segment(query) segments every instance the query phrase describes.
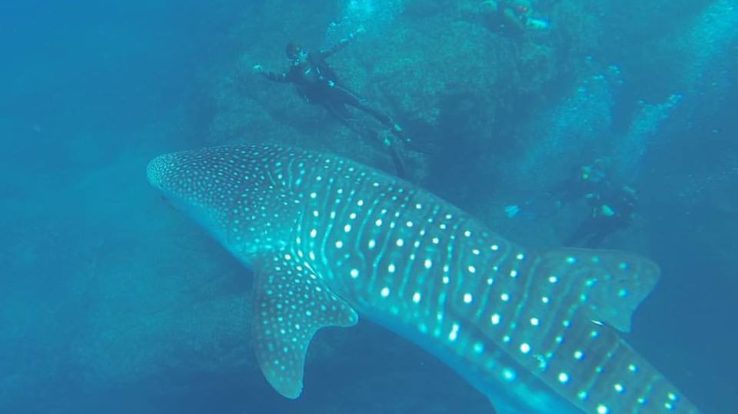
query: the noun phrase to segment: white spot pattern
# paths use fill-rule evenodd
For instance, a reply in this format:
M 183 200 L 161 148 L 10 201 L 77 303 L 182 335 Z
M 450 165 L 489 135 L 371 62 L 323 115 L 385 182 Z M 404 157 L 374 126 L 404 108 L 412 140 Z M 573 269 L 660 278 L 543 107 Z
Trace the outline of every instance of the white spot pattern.
M 451 345 L 472 351 L 487 365 L 494 354 L 483 354 L 488 350 L 517 346 L 520 365 L 539 368 L 549 381 L 571 389 L 571 397 L 589 412 L 600 414 L 623 411 L 617 396 L 635 394 L 637 403 L 671 411 L 690 405 L 661 379 L 649 388 L 633 389 L 622 384 L 647 384 L 656 374 L 621 344 L 608 327 L 591 325 L 590 321 L 609 326 L 613 322 L 586 309 L 598 286 L 606 286 L 611 274 L 594 275 L 577 286 L 566 268 L 587 265 L 597 270 L 608 264 L 608 272 L 630 274 L 644 267 L 634 259 L 603 254 L 589 256 L 579 252 L 559 257 L 560 265 L 548 267 L 549 272 L 532 281 L 530 271 L 534 265 L 544 269 L 538 257 L 488 232 L 461 213 L 456 212 L 421 191 L 341 159 L 271 146 L 227 147 L 160 157 L 148 167 L 149 180 L 168 195 L 199 207 L 206 206 L 216 228 L 232 251 L 246 255 L 258 248 L 283 248 L 285 239 L 293 243 L 276 273 L 292 267 L 292 274 L 306 274 L 300 280 L 264 290 L 265 296 L 287 301 L 284 286 L 307 288 L 311 295 L 332 295 L 332 289 L 371 305 L 410 324 L 422 334 L 442 339 L 445 332 Z M 317 315 L 331 311 L 326 301 L 295 313 L 306 319 L 284 325 L 270 334 L 295 339 L 294 332 L 303 332 Z M 270 382 L 286 395 L 296 392 L 293 378 L 286 380 L 280 372 L 298 369 L 277 356 Z M 633 286 L 619 286 L 611 292 L 612 301 L 638 301 L 641 297 Z M 513 369 L 491 365 L 505 382 L 518 380 Z M 567 371 L 545 371 L 557 360 L 575 367 Z M 282 354 L 292 353 L 292 341 L 274 348 Z M 463 327 L 478 320 L 481 325 L 468 330 Z M 474 333 L 487 330 L 491 341 Z M 285 303 L 275 302 L 275 309 L 288 309 Z M 588 315 L 589 329 L 581 320 L 580 315 Z M 624 358 L 630 361 L 618 366 L 612 362 Z M 302 222 L 295 222 L 296 212 L 301 211 Z M 567 306 L 570 297 L 576 298 L 576 305 Z M 453 308 L 453 319 L 446 313 Z

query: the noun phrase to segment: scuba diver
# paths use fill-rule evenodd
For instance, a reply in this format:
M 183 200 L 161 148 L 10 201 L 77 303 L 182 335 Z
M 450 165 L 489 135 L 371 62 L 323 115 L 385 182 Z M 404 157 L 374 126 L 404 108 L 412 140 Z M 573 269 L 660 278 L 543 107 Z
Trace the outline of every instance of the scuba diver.
M 556 188 L 555 193 L 560 196 L 559 204 L 570 203 L 582 198 L 588 198 L 598 191 L 611 185 L 607 178 L 607 171 L 610 161 L 604 158 L 597 158 L 591 163 L 580 166 L 568 179 Z
M 352 33 L 334 46 L 328 49 L 312 52 L 294 43 L 289 43 L 286 47 L 286 54 L 291 63 L 289 69 L 282 73 L 267 72 L 258 64 L 253 67 L 254 71 L 261 74 L 271 81 L 285 83 L 291 83 L 295 85 L 300 96 L 310 103 L 321 105 L 333 116 L 351 130 L 363 136 L 374 139 L 380 138 L 383 144 L 388 148 L 398 176 L 405 177 L 405 166 L 394 141 L 387 133 L 382 140 L 378 132 L 360 127 L 353 119 L 347 107 L 352 107 L 367 114 L 389 129 L 393 135 L 400 137 L 403 129 L 387 115 L 369 106 L 365 100 L 350 90 L 339 80 L 337 75 L 327 63 L 326 59 L 346 47 L 356 34 Z M 360 28 L 357 32 L 364 31 Z
M 617 231 L 629 227 L 635 217 L 638 200 L 636 191 L 628 185 L 620 186 L 614 185 L 608 178 L 606 172 L 606 161 L 602 159 L 596 159 L 593 163 L 580 167 L 576 175 L 566 183 L 566 191 L 562 194 L 561 203 L 570 202 L 583 198 L 589 207 L 590 214 L 587 218 L 570 236 L 566 241 L 565 245 L 593 248 L 598 247 L 608 236 Z
M 638 200 L 636 191 L 629 186 L 617 187 L 608 191 L 595 193 L 587 201 L 592 213 L 568 239 L 566 244 L 573 246 L 580 245 L 581 247 L 596 248 L 610 235 L 615 232 L 629 227 L 635 217 L 635 212 Z
M 549 28 L 549 24 L 546 20 L 534 17 L 534 11 L 530 0 L 485 0 L 481 3 L 485 8 L 491 11 L 494 18 L 493 24 L 501 30 L 515 34 L 520 34 L 525 32 L 530 29 L 535 30 L 545 30 Z

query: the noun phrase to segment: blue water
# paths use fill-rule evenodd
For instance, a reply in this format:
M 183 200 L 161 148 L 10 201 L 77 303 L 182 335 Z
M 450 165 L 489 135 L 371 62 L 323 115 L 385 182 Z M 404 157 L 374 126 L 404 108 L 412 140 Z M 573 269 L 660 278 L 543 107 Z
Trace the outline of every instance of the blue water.
M 143 170 L 148 160 L 159 153 L 222 143 L 271 141 L 332 151 L 392 171 L 385 153 L 298 97 L 290 87 L 268 83 L 250 71 L 257 62 L 276 72 L 286 67 L 282 46 L 293 38 L 312 48 L 326 47 L 362 25 L 366 32 L 331 61 L 343 80 L 402 123 L 411 141 L 405 149 L 412 180 L 467 210 L 512 239 L 541 250 L 559 246 L 588 213 L 583 201 L 559 205 L 555 189 L 575 168 L 598 157 L 608 157 L 613 178 L 636 187 L 640 195 L 638 217 L 629 228 L 607 238 L 602 247 L 636 251 L 659 262 L 663 279 L 637 312 L 629 341 L 706 413 L 738 413 L 738 335 L 734 316 L 738 314 L 738 129 L 738 5 L 732 0 L 590 2 L 586 0 L 532 1 L 536 17 L 550 22 L 549 30 L 509 33 L 476 1 L 387 0 L 321 1 L 156 1 L 63 2 L 5 0 L 0 7 L 0 249 L 0 413 L 432 413 L 491 413 L 487 400 L 436 359 L 380 327 L 364 322 L 354 329 L 323 331 L 310 348 L 304 395 L 296 401 L 284 400 L 265 383 L 252 356 L 247 332 L 251 275 L 147 185 Z

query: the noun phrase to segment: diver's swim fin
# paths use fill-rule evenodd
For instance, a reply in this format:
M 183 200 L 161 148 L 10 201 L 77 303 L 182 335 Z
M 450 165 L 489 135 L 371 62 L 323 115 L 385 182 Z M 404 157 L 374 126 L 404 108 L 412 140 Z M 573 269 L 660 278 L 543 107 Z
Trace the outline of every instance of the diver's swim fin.
M 387 146 L 389 150 L 395 169 L 396 175 L 401 178 L 407 179 L 406 170 L 405 164 L 397 148 L 393 143 L 389 143 Z

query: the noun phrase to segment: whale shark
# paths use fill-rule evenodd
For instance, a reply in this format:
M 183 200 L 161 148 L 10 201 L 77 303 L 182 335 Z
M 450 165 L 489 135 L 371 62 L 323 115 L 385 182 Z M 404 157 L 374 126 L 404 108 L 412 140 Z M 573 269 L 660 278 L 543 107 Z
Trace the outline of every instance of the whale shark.
M 254 274 L 252 337 L 258 365 L 269 384 L 282 395 L 293 400 L 302 394 L 305 357 L 312 339 L 322 327 L 354 327 L 360 316 L 401 335 L 441 359 L 490 400 L 496 413 L 583 413 L 604 414 L 635 413 L 699 413 L 698 409 L 665 377 L 621 338 L 620 333 L 630 331 L 632 313 L 654 287 L 660 274 L 658 266 L 646 258 L 624 252 L 567 248 L 539 253 L 508 240 L 458 208 L 415 185 L 353 161 L 333 155 L 277 145 L 235 145 L 158 155 L 147 166 L 148 181 L 203 227 Z

